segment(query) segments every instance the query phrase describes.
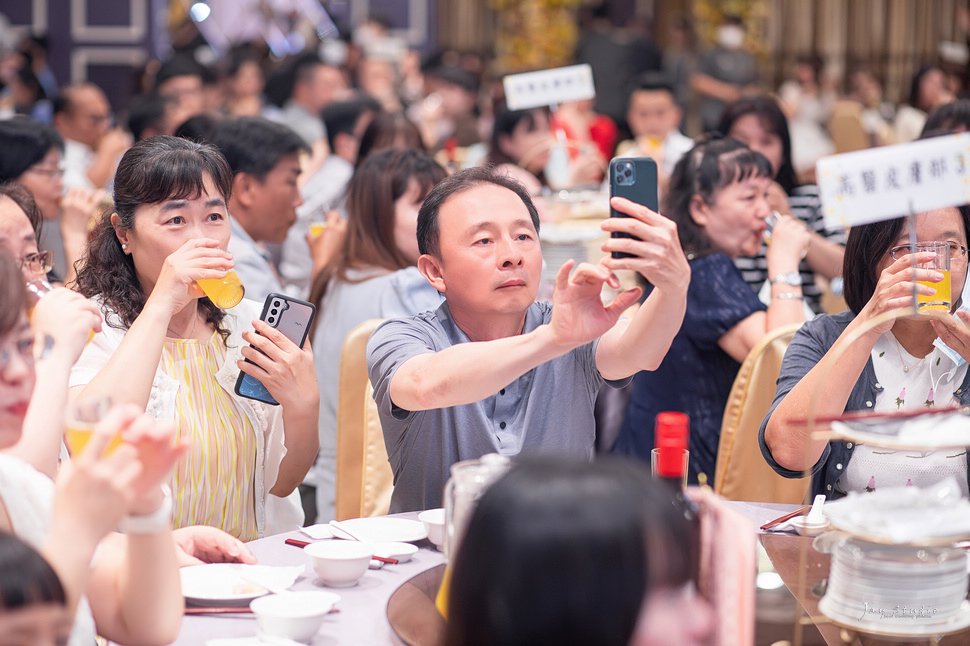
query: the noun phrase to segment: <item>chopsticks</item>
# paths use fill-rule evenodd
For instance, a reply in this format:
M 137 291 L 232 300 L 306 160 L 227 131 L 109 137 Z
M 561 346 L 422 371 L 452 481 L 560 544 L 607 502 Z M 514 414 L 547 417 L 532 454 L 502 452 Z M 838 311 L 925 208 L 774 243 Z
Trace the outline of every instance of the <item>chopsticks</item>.
M 184 611 L 185 615 L 225 614 L 252 614 L 252 610 L 247 606 L 239 606 L 197 607 L 191 607 L 187 606 Z
M 810 511 L 811 507 L 812 506 L 806 505 L 770 521 L 764 524 L 759 528 L 764 531 L 765 531 L 775 527 L 795 517 L 803 515 Z
M 217 606 L 211 607 L 197 606 L 186 606 L 184 610 L 184 615 L 198 615 L 221 614 L 253 614 L 252 609 L 248 606 Z M 332 608 L 328 614 L 340 613 L 340 608 Z
M 285 544 L 298 547 L 302 549 L 311 544 L 310 542 L 292 538 L 287 538 L 284 542 Z M 394 558 L 384 557 L 376 555 L 372 555 L 371 558 L 380 562 L 387 564 L 398 564 L 399 560 Z

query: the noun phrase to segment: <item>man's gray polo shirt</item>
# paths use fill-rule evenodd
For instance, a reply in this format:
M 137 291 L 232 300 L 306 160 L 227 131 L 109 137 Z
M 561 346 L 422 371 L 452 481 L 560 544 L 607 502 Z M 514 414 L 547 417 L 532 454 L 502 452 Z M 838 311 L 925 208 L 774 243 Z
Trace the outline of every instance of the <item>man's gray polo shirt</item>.
M 495 452 L 510 455 L 539 453 L 591 458 L 594 450 L 595 429 L 593 411 L 597 393 L 604 383 L 619 387 L 629 381 L 605 382 L 595 366 L 595 342 L 581 346 L 528 372 L 492 396 L 473 404 L 415 412 L 406 411 L 393 405 L 389 394 L 390 383 L 398 368 L 412 356 L 439 351 L 470 340 L 452 320 L 446 301 L 436 310 L 412 318 L 387 321 L 375 331 L 367 346 L 367 362 L 395 484 L 390 509 L 392 513 L 442 507 L 443 490 L 453 463 Z M 534 303 L 527 312 L 523 332 L 529 332 L 551 320 L 552 307 L 547 303 Z M 470 364 L 467 369 L 472 376 L 478 367 Z

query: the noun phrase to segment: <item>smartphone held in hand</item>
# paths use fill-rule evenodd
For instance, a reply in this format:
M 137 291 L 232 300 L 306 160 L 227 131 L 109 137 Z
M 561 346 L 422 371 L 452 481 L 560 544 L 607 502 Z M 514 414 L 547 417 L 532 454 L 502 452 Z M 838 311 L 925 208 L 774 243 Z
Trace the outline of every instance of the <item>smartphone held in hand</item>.
M 307 301 L 276 293 L 271 293 L 266 298 L 260 318 L 270 326 L 276 329 L 299 347 L 303 346 L 308 335 L 315 313 L 315 306 Z M 241 371 L 234 388 L 237 395 L 272 405 L 279 405 L 277 401 L 259 380 Z
M 654 211 L 658 211 L 658 175 L 657 164 L 652 158 L 646 157 L 613 158 L 609 165 L 610 197 L 622 197 L 644 206 Z M 610 212 L 610 217 L 630 217 L 625 214 L 619 212 L 611 207 Z M 631 257 L 629 253 L 612 252 L 612 258 L 619 258 Z M 621 232 L 613 232 L 610 237 L 617 238 L 624 238 L 632 236 Z

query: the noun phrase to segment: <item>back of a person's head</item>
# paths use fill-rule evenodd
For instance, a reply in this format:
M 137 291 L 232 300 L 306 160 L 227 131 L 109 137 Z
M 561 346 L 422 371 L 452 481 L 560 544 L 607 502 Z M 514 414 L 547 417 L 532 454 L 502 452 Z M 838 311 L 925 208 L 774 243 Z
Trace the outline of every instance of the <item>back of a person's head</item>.
M 135 141 L 159 134 L 164 134 L 166 113 L 171 100 L 153 93 L 148 95 L 140 95 L 133 98 L 128 108 L 126 124 L 128 129 Z
M 411 149 L 426 151 L 426 147 L 417 126 L 402 113 L 380 112 L 370 122 L 360 138 L 357 163 L 357 167 L 369 156 L 374 153 L 388 148 Z
M 54 604 L 66 607 L 67 603 L 65 591 L 59 578 L 53 569 L 35 549 L 17 537 L 5 532 L 0 532 L 0 612 L 24 609 L 30 606 L 44 604 Z M 0 293 L 6 293 L 5 284 L 13 259 L 5 252 L 0 252 Z
M 353 134 L 360 117 L 366 113 L 377 113 L 381 112 L 381 106 L 375 99 L 365 96 L 359 96 L 352 99 L 334 102 L 328 105 L 322 110 L 321 117 L 326 127 L 328 142 L 331 150 L 335 150 L 335 140 L 338 134 Z
M 261 117 L 241 117 L 225 120 L 216 128 L 211 142 L 224 156 L 234 174 L 245 173 L 261 180 L 279 163 L 280 159 L 288 155 L 295 155 L 302 151 L 308 151 L 307 145 L 293 130 L 286 126 Z
M 471 517 L 453 565 L 446 644 L 450 646 L 531 646 L 535 644 L 595 644 L 599 646 L 628 646 L 637 624 L 645 598 L 652 589 L 682 586 L 690 577 L 689 527 L 671 503 L 669 491 L 651 479 L 644 467 L 621 458 L 604 458 L 591 462 L 560 459 L 525 460 L 485 491 Z
M 0 183 L 16 180 L 32 166 L 40 162 L 54 148 L 63 149 L 63 141 L 54 129 L 46 125 L 21 117 L 0 121 Z
M 210 143 L 212 142 L 219 127 L 222 122 L 221 118 L 212 114 L 206 113 L 190 117 L 177 126 L 173 133 L 174 136 L 199 143 Z
M 177 77 L 186 76 L 198 76 L 203 82 L 208 74 L 206 68 L 189 55 L 183 54 L 177 54 L 162 62 L 156 73 L 154 81 L 154 87 L 156 90 L 170 80 Z
M 924 125 L 920 138 L 925 138 L 929 135 L 937 133 L 960 133 L 970 131 L 970 99 L 959 99 L 943 105 L 933 110 L 929 115 Z

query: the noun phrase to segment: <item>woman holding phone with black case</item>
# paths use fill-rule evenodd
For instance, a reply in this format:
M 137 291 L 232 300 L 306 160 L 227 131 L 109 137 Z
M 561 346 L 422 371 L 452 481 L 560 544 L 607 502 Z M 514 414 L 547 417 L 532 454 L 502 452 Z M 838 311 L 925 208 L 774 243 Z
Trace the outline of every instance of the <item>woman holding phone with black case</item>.
M 299 527 L 304 521 L 297 488 L 316 456 L 319 397 L 309 343 L 302 349 L 259 319 L 262 304 L 244 300 L 232 309 L 222 310 L 205 297 L 196 281 L 221 278 L 234 266 L 227 248 L 230 232 L 227 208 L 231 173 L 222 155 L 212 147 L 172 137 L 158 137 L 137 143 L 123 156 L 115 178 L 114 212 L 99 223 L 77 282 L 81 292 L 99 303 L 106 323 L 82 354 L 71 375 L 71 396 L 76 400 L 109 398 L 115 403 L 134 403 L 156 418 L 174 420 L 178 440 L 189 443 L 191 448 L 175 470 L 172 483 L 175 527 L 198 524 L 215 526 L 245 541 Z M 239 371 L 257 378 L 282 406 L 272 406 L 235 395 L 234 388 Z
M 702 140 L 676 164 L 661 212 L 677 223 L 679 239 L 692 269 L 684 321 L 659 369 L 635 375 L 632 395 L 614 451 L 649 460 L 654 444 L 654 419 L 660 411 L 683 411 L 691 417 L 689 481 L 696 484 L 698 474 L 703 472 L 712 483 L 724 408 L 740 364 L 758 341 L 771 330 L 804 320 L 801 287 L 779 282 L 772 284 L 772 300 L 767 309 L 745 282 L 731 259 L 760 249 L 770 209 L 767 199 L 772 175 L 769 160 L 732 138 Z M 771 277 L 794 271 L 808 242 L 808 229 L 787 215 L 776 223 L 767 255 Z

